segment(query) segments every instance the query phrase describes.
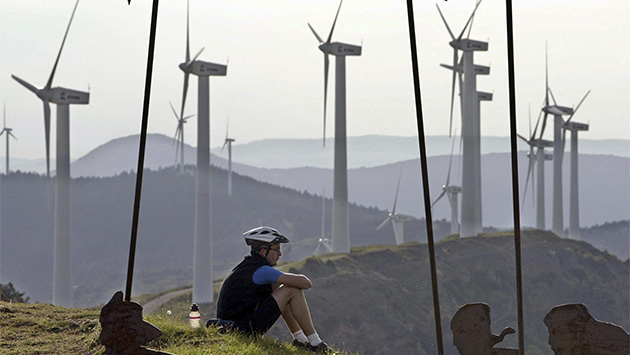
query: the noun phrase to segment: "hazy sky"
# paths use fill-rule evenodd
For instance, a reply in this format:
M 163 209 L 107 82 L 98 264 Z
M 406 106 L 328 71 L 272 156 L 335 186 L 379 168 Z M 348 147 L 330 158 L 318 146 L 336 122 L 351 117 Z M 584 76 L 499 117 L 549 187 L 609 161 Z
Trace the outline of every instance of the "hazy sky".
M 323 86 L 323 56 L 307 22 L 326 38 L 338 5 L 338 0 L 190 0 L 191 55 L 206 47 L 199 59 L 224 64 L 229 60 L 228 76 L 211 78 L 211 147 L 222 145 L 229 114 L 230 132 L 237 144 L 265 138 L 320 138 L 322 134 Z M 630 78 L 627 15 L 630 11 L 629 1 L 528 0 L 514 2 L 514 12 L 518 129 L 527 135 L 529 103 L 535 120 L 545 93 L 545 41 L 549 49 L 549 83 L 559 104 L 575 107 L 587 90 L 593 90 L 573 120 L 591 123 L 591 130 L 580 135 L 586 139 L 629 138 L 630 126 L 626 113 Z M 90 88 L 90 105 L 71 107 L 71 159 L 76 159 L 111 139 L 139 133 L 140 129 L 151 6 L 151 0 L 133 0 L 129 7 L 126 0 L 81 0 L 52 85 L 86 91 Z M 347 58 L 347 114 L 349 135 L 377 134 L 411 136 L 417 134 L 405 1 L 345 0 L 332 39 L 363 46 L 363 56 Z M 0 0 L 0 100 L 6 103 L 7 124 L 19 140 L 12 143 L 11 157 L 38 158 L 45 156 L 42 101 L 9 77 L 12 73 L 41 88 L 48 79 L 75 1 L 71 0 Z M 414 1 L 426 134 L 443 135 L 448 133 L 451 73 L 438 65 L 452 61 L 451 39 L 435 7 L 438 2 L 453 32 L 459 33 L 474 7 L 475 0 Z M 173 136 L 177 124 L 168 104 L 180 107 L 184 74 L 177 66 L 185 56 L 186 0 L 162 0 L 160 4 L 149 127 L 149 132 Z M 491 65 L 491 75 L 478 77 L 478 91 L 494 92 L 494 101 L 482 103 L 482 135 L 509 136 L 505 1 L 484 0 L 476 13 L 471 39 L 489 41 L 489 51 L 475 53 L 475 64 Z M 327 136 L 333 136 L 334 96 L 334 60 L 331 56 Z M 196 114 L 197 79 L 191 76 L 186 114 Z M 196 146 L 196 118 L 192 118 L 186 126 L 185 142 Z M 54 158 L 56 108 L 52 104 L 51 154 Z M 459 116 L 454 117 L 455 128 L 460 128 Z M 6 155 L 3 140 L 0 156 Z

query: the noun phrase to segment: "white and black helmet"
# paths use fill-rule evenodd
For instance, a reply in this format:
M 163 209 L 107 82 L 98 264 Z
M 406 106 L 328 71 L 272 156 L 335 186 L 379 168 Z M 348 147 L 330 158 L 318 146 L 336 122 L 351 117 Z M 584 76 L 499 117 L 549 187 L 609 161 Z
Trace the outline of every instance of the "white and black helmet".
M 265 226 L 261 226 L 248 231 L 243 234 L 245 241 L 247 245 L 258 244 L 270 244 L 268 245 L 279 243 L 288 243 L 289 241 L 286 237 L 279 233 L 276 229 L 269 227 Z

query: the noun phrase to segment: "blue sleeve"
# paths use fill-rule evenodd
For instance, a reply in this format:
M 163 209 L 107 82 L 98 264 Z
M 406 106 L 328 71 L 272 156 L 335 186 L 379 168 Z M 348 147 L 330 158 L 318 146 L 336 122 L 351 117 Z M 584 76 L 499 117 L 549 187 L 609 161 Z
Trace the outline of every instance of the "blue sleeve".
M 267 284 L 276 282 L 283 273 L 275 269 L 270 266 L 262 266 L 255 271 L 252 277 L 254 283 L 257 285 Z

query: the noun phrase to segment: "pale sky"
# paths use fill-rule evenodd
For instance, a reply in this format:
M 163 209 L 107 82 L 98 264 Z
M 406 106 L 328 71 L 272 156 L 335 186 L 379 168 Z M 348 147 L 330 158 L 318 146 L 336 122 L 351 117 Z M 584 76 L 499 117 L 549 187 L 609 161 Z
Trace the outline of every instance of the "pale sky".
M 323 57 L 307 21 L 326 39 L 338 5 L 338 0 L 190 0 L 191 55 L 206 47 L 199 59 L 224 64 L 229 60 L 227 77 L 211 77 L 211 147 L 222 145 L 227 121 L 230 116 L 230 135 L 239 143 L 268 138 L 321 138 L 323 109 Z M 549 49 L 549 83 L 559 104 L 574 107 L 588 90 L 593 90 L 573 119 L 591 124 L 590 130 L 579 135 L 589 139 L 629 138 L 630 126 L 626 111 L 630 84 L 630 51 L 627 45 L 629 2 L 625 0 L 569 1 L 530 0 L 513 2 L 514 11 L 518 130 L 527 136 L 529 104 L 536 119 L 545 93 L 545 41 Z M 90 88 L 90 104 L 71 106 L 71 159 L 76 159 L 112 139 L 140 132 L 151 4 L 151 0 L 133 0 L 129 7 L 126 0 L 81 0 L 52 85 L 86 91 Z M 332 40 L 363 46 L 361 57 L 347 57 L 347 131 L 350 136 L 376 134 L 407 136 L 417 135 L 405 0 L 346 0 L 343 4 Z M 50 75 L 75 0 L 0 0 L 0 100 L 6 104 L 7 125 L 19 139 L 11 143 L 11 157 L 40 158 L 45 157 L 42 101 L 11 78 L 12 73 L 41 89 Z M 434 4 L 439 4 L 453 32 L 459 34 L 474 7 L 475 0 L 414 1 L 425 125 L 427 135 L 448 135 L 451 73 L 438 65 L 452 62 L 451 40 Z M 177 67 L 185 57 L 186 1 L 162 0 L 160 4 L 150 115 L 149 132 L 173 136 L 177 125 L 168 103 L 180 108 L 184 73 Z M 489 41 L 489 51 L 475 53 L 475 63 L 492 67 L 490 75 L 477 77 L 478 90 L 494 93 L 494 101 L 481 103 L 482 135 L 509 136 L 505 1 L 483 0 L 476 14 L 470 39 Z M 334 59 L 331 55 L 327 135 L 333 137 L 334 97 Z M 197 79 L 191 75 L 186 114 L 196 114 Z M 185 142 L 196 147 L 196 118 L 190 119 L 185 130 Z M 55 157 L 55 108 L 52 104 L 51 157 Z M 454 127 L 459 130 L 459 115 L 454 116 Z M 0 156 L 6 155 L 2 139 Z

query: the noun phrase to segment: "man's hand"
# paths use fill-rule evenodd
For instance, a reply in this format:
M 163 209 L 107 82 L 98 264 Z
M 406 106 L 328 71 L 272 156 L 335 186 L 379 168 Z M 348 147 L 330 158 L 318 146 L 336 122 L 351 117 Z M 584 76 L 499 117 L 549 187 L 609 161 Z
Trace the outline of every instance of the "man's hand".
M 303 274 L 284 273 L 275 281 L 279 284 L 282 284 L 293 287 L 301 289 L 308 289 L 312 287 L 312 282 Z

